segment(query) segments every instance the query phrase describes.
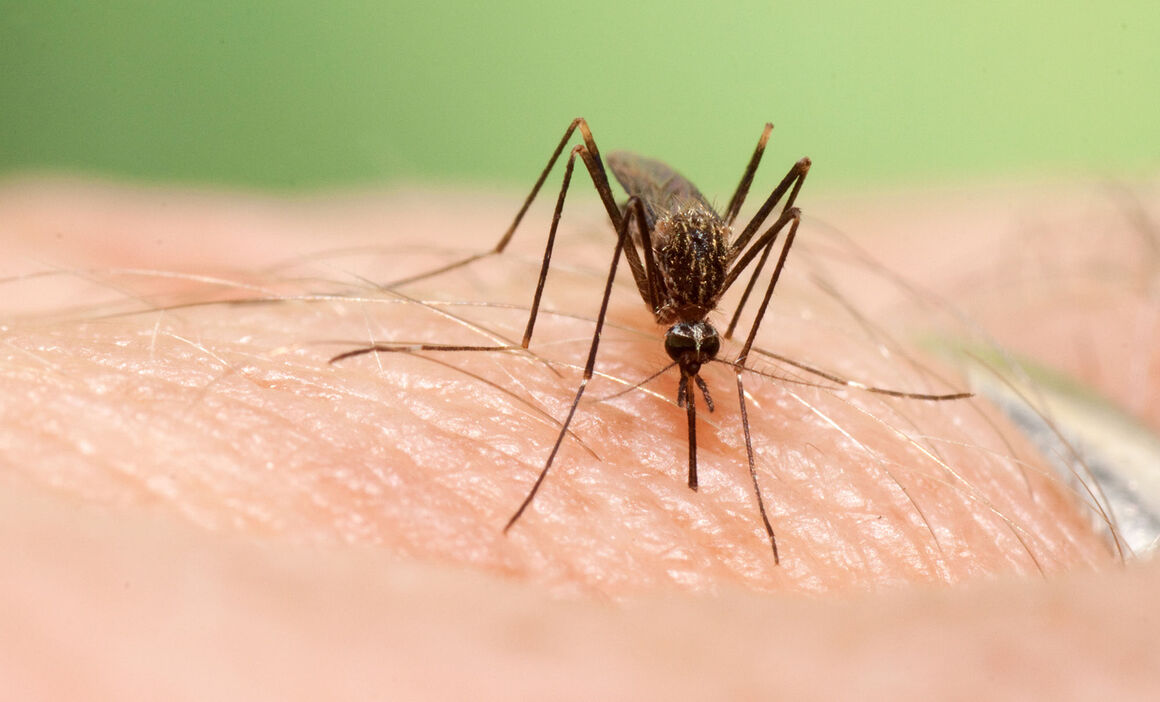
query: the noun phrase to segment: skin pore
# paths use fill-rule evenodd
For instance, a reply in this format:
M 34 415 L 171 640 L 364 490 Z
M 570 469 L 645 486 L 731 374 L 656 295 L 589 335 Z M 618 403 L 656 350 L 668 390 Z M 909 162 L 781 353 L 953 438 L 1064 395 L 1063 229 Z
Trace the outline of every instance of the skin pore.
M 519 340 L 542 246 L 544 211 L 521 228 L 512 251 L 393 294 L 373 285 L 492 245 L 511 214 L 511 199 L 423 194 L 299 201 L 56 183 L 14 184 L 0 192 L 5 287 L 2 539 L 8 574 L 4 630 L 30 632 L 0 675 L 39 697 L 90 691 L 123 699 L 196 689 L 198 697 L 283 692 L 282 697 L 341 697 L 382 690 L 436 698 L 473 686 L 483 697 L 565 690 L 576 698 L 784 690 L 829 699 L 907 659 L 905 686 L 874 678 L 869 684 L 903 697 L 1002 682 L 1066 699 L 1056 657 L 1080 657 L 1067 674 L 1130 696 L 1149 668 L 1147 617 L 1158 573 L 1153 565 L 1128 564 L 1090 527 L 1092 515 L 985 401 L 926 403 L 826 390 L 745 374 L 758 470 L 783 559 L 774 567 L 748 482 L 734 370 L 716 363 L 703 371 L 719 409 L 700 415 L 701 491 L 684 486 L 686 435 L 672 372 L 615 399 L 600 401 L 651 375 L 667 362 L 655 325 L 627 285 L 616 292 L 590 393 L 538 498 L 507 538 L 499 531 L 540 470 L 579 377 L 612 246 L 598 211 L 572 203 L 544 303 L 531 354 L 379 355 L 328 366 L 328 357 L 373 340 L 495 344 L 479 328 Z M 920 392 L 954 392 L 963 382 L 881 321 L 937 325 L 941 317 L 869 274 L 863 261 L 843 264 L 835 240 L 817 232 L 832 226 L 937 298 L 951 298 L 1002 342 L 1080 377 L 1127 408 L 1143 406 L 1135 347 L 1150 300 L 1138 226 L 1097 208 L 1113 198 L 1027 191 L 958 202 L 933 194 L 886 203 L 804 204 L 809 216 L 759 338 L 759 346 L 875 385 Z M 812 382 L 819 380 L 768 359 L 753 359 L 757 370 Z M 1074 275 L 1093 256 L 1132 275 Z M 987 588 L 900 589 L 908 583 L 960 584 L 998 575 Z M 1082 235 L 1093 218 L 1109 231 L 1096 248 Z M 488 301 L 490 306 L 434 306 L 415 300 Z M 78 664 L 64 675 L 50 662 L 63 653 Z M 866 328 L 843 305 L 855 296 Z M 830 296 L 816 280 L 846 287 Z

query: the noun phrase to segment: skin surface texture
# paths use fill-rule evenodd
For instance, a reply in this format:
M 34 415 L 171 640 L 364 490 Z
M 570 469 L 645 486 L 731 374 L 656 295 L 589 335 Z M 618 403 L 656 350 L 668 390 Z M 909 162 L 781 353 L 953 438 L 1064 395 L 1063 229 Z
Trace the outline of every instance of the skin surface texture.
M 3 600 L 0 680 L 22 698 L 461 698 L 627 699 L 785 696 L 797 699 L 966 698 L 1142 699 L 1160 664 L 1153 644 L 1160 570 L 1130 556 L 1094 527 L 1106 521 L 1082 481 L 1062 478 L 984 398 L 930 403 L 839 387 L 794 362 L 895 391 L 947 393 L 968 389 L 945 346 L 997 344 L 1066 372 L 1155 428 L 1154 311 L 1147 187 L 1136 200 L 1092 186 L 801 201 L 806 219 L 755 346 L 790 360 L 755 352 L 742 373 L 756 465 L 782 558 L 774 565 L 752 493 L 734 367 L 715 362 L 702 369 L 717 410 L 698 413 L 700 491 L 685 486 L 686 430 L 675 369 L 637 386 L 669 363 L 658 328 L 621 265 L 593 379 L 543 489 L 506 537 L 501 529 L 539 474 L 577 387 L 613 246 L 609 227 L 591 198 L 570 199 L 536 331 L 528 351 L 370 354 L 330 365 L 336 354 L 373 342 L 518 344 L 537 274 L 551 198 L 533 208 L 507 253 L 394 290 L 381 285 L 492 247 L 519 198 L 419 193 L 335 196 L 310 201 L 42 180 L 0 187 L 0 384 L 0 550 Z M 723 331 L 740 290 L 728 294 L 715 321 Z M 736 333 L 747 334 L 755 302 Z

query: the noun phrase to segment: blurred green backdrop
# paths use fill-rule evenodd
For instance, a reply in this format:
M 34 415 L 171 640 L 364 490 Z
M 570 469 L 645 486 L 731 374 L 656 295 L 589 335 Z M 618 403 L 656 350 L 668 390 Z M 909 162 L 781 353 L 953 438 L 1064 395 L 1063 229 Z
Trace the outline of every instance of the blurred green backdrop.
M 802 154 L 814 158 L 811 187 L 909 183 L 1018 176 L 1090 174 L 1130 178 L 1160 171 L 1160 4 L 1155 0 L 1066 3 L 974 2 L 690 3 L 607 0 L 567 3 L 504 1 L 475 2 L 175 0 L 78 2 L 0 0 L 0 174 L 31 169 L 266 187 L 308 187 L 444 181 L 521 186 L 529 184 L 572 116 L 588 116 L 602 149 L 629 148 L 670 161 L 719 198 L 733 185 L 766 119 L 777 125 L 770 154 L 779 173 Z

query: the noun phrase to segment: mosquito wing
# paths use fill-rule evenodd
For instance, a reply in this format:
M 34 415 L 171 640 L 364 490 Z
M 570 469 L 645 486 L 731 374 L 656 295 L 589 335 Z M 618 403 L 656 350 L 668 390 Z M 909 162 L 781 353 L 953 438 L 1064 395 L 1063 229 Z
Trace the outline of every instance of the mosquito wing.
M 683 207 L 696 204 L 712 212 L 713 208 L 696 187 L 686 178 L 662 162 L 642 157 L 629 152 L 617 151 L 608 154 L 607 163 L 617 180 L 630 196 L 639 197 L 642 201 L 649 219 L 648 226 L 652 230 L 658 218 Z

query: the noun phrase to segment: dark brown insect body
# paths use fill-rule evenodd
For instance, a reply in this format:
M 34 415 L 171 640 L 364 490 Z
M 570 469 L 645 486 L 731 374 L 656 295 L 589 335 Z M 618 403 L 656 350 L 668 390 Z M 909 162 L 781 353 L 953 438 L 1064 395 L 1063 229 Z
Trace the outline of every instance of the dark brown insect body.
M 731 230 L 692 183 L 663 163 L 626 152 L 612 152 L 608 158 L 609 168 L 628 194 L 642 200 L 648 229 L 654 232 L 653 248 L 662 277 L 663 292 L 669 303 L 654 313 L 660 323 L 705 316 L 715 308 L 722 291 L 729 262 L 728 240 Z
M 701 365 L 715 358 L 720 348 L 720 336 L 706 318 L 716 307 L 725 286 L 727 272 L 731 259 L 728 245 L 731 229 L 713 209 L 692 183 L 663 163 L 624 152 L 612 152 L 608 158 L 609 168 L 630 196 L 640 198 L 644 209 L 647 228 L 652 231 L 653 256 L 660 274 L 655 283 L 656 297 L 652 311 L 657 322 L 671 325 L 666 333 L 665 348 L 670 357 L 681 367 L 682 375 L 678 396 L 682 407 L 687 396 L 688 378 L 697 378 Z M 706 391 L 706 401 L 713 406 Z
M 578 118 L 570 125 L 507 231 L 491 251 L 477 254 L 432 271 L 392 283 L 397 286 L 443 273 L 504 250 L 573 133 L 579 129 L 584 141 L 572 149 L 566 166 L 523 339 L 519 346 L 465 346 L 434 344 L 376 344 L 334 356 L 332 362 L 371 352 L 457 351 L 509 351 L 529 348 L 550 264 L 557 229 L 577 157 L 585 166 L 618 235 L 582 379 L 543 469 L 522 503 L 503 528 L 508 531 L 531 504 L 552 465 L 594 371 L 596 356 L 619 260 L 623 254 L 639 293 L 658 324 L 667 325 L 664 348 L 680 371 L 676 404 L 686 409 L 688 433 L 688 486 L 697 490 L 696 404 L 689 382 L 696 384 L 710 412 L 715 408 L 708 387 L 699 374 L 703 365 L 715 360 L 734 367 L 749 470 L 760 515 L 777 562 L 777 543 L 764 506 L 756 471 L 742 375 L 758 329 L 782 271 L 800 223 L 800 211 L 793 206 L 811 164 L 807 157 L 795 163 L 742 230 L 734 236 L 732 225 L 746 197 L 773 126 L 767 124 L 724 214 L 719 215 L 692 183 L 662 162 L 619 151 L 608 155 L 608 166 L 629 196 L 621 207 L 615 202 L 601 156 L 585 120 Z M 722 336 L 708 320 L 725 293 L 755 259 L 752 274 L 723 337 L 730 338 L 761 271 L 783 230 L 787 231 L 776 265 L 741 351 L 734 361 L 718 361 Z M 966 394 L 928 395 L 871 388 L 801 364 L 792 365 L 832 382 L 895 396 L 937 400 L 959 398 Z M 784 197 L 780 213 L 764 231 L 758 232 Z

